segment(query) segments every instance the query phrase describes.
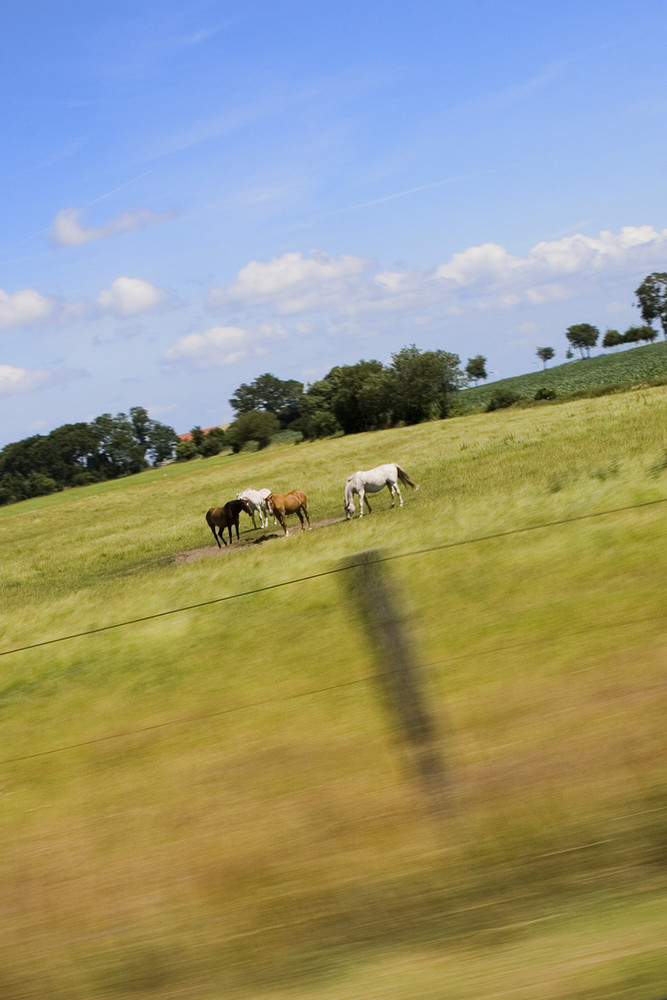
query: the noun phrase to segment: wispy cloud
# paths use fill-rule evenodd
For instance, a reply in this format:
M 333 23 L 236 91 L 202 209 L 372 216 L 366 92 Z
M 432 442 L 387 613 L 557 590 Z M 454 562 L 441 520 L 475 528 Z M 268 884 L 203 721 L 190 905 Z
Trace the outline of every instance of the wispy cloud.
M 69 246 L 79 245 L 111 236 L 161 224 L 173 218 L 174 212 L 157 213 L 145 208 L 124 213 L 99 227 L 86 227 L 82 224 L 83 210 L 72 208 L 60 210 L 53 223 L 50 232 L 51 242 L 56 245 Z
M 7 365 L 0 365 L 0 398 L 31 392 L 50 385 L 83 377 L 85 373 L 81 371 L 52 371 L 44 369 L 28 369 L 15 367 Z

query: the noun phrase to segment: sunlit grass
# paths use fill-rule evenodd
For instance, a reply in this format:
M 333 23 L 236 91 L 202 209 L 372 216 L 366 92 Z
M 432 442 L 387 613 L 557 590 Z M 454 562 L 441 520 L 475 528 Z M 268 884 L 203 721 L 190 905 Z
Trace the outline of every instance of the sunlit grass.
M 3 735 L 3 851 L 0 867 L 8 921 L 0 934 L 0 993 L 8 998 L 173 997 L 283 1000 L 287 998 L 532 996 L 545 1000 L 660 995 L 667 823 L 665 768 L 665 512 L 667 435 L 667 391 L 655 389 L 536 410 L 509 411 L 200 462 L 1 509 L 0 652 L 94 629 L 103 631 L 0 657 L 0 723 Z M 384 551 L 414 643 L 451 783 L 449 815 L 437 823 L 423 802 L 377 688 L 378 663 L 357 616 L 349 572 L 339 572 L 343 558 L 368 547 Z M 261 544 L 216 549 L 203 513 L 246 486 L 306 489 L 314 531 L 273 536 Z M 396 460 L 421 484 L 418 493 L 405 488 L 403 509 L 390 510 L 388 494 L 375 495 L 371 517 L 342 521 L 342 483 L 350 471 Z M 206 547 L 214 556 L 178 563 L 175 555 Z M 262 536 L 243 520 L 243 541 Z

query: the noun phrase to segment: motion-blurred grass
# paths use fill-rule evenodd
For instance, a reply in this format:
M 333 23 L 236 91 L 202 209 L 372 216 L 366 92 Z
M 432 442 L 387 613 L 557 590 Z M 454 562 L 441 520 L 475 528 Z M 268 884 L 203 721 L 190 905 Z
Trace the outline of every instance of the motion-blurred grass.
M 665 504 L 667 481 L 667 391 L 655 389 L 535 410 L 509 411 L 173 467 L 0 510 L 0 652 L 96 629 L 103 631 L 0 656 L 0 724 L 3 736 L 0 995 L 9 998 L 177 997 L 285 1000 L 289 997 L 424 998 L 434 997 L 631 998 L 665 992 L 665 851 Z M 376 686 L 379 664 L 357 617 L 350 573 L 338 571 L 345 556 L 370 547 L 383 551 L 418 658 L 451 781 L 448 817 L 438 823 L 422 800 Z M 202 515 L 246 486 L 306 489 L 314 531 L 273 537 L 181 563 L 174 556 L 215 545 Z M 343 522 L 342 484 L 347 473 L 385 461 L 399 461 L 421 485 L 417 493 L 404 489 L 405 508 L 390 510 L 388 493 L 375 495 L 371 517 Z M 242 520 L 242 542 L 262 537 Z

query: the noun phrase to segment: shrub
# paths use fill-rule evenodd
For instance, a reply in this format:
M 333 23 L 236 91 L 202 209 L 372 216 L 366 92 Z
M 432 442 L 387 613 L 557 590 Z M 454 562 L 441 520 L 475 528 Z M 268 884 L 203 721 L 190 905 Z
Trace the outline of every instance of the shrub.
M 552 400 L 556 398 L 557 394 L 553 388 L 545 386 L 542 386 L 537 389 L 534 396 L 534 400 Z
M 519 394 L 509 389 L 498 390 L 491 398 L 486 408 L 486 412 L 492 412 L 499 409 L 511 407 L 520 400 Z
M 175 450 L 175 457 L 177 462 L 190 461 L 199 455 L 198 449 L 193 441 L 179 441 Z

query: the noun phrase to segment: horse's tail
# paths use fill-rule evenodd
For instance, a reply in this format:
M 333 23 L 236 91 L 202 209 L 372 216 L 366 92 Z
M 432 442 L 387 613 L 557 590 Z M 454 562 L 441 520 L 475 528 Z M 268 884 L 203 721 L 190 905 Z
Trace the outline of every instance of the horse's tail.
M 218 546 L 221 547 L 213 517 L 213 512 L 214 508 L 210 508 L 205 515 L 207 523 L 211 529 L 212 532 Z M 224 542 L 224 536 L 223 539 Z
M 412 487 L 415 491 L 419 489 L 419 487 L 406 472 L 397 465 L 396 467 L 397 471 L 397 475 L 401 482 Z

